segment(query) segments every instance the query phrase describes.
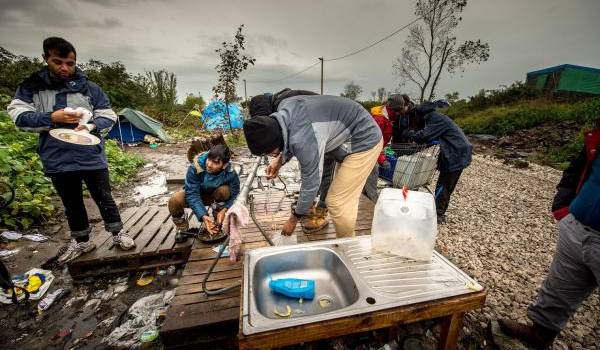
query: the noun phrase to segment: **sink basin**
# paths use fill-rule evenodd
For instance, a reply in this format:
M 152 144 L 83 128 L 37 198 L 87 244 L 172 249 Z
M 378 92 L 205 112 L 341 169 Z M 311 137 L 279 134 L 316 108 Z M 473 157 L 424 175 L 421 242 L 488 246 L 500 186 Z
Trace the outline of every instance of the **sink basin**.
M 357 301 L 359 296 L 358 289 L 350 272 L 339 256 L 331 249 L 317 247 L 301 249 L 283 253 L 275 253 L 262 257 L 256 262 L 252 275 L 252 297 L 258 311 L 263 316 L 270 319 L 281 319 L 281 316 L 275 315 L 275 310 L 285 314 L 288 304 L 292 312 L 290 318 L 304 317 L 334 311 L 351 305 Z M 294 299 L 272 292 L 268 286 L 270 279 L 288 278 L 309 279 L 315 280 L 315 298 L 311 300 L 302 300 Z
M 260 248 L 248 251 L 244 254 L 242 301 L 242 332 L 246 335 L 371 312 L 406 305 L 471 293 L 484 288 L 438 253 L 434 251 L 431 261 L 416 261 L 372 250 L 370 236 L 306 243 L 297 245 Z M 315 280 L 316 293 L 314 300 L 300 300 L 273 293 L 267 285 L 271 279 L 294 278 Z

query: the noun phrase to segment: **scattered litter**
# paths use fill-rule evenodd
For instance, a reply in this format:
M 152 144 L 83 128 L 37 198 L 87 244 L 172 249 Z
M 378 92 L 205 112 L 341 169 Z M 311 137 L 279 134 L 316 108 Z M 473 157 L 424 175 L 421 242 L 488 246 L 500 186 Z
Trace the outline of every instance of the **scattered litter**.
M 164 269 L 159 269 L 157 273 L 157 275 L 163 277 L 161 276 L 165 276 L 167 275 L 167 271 Z
M 41 313 L 44 311 L 49 309 L 54 303 L 67 296 L 71 293 L 71 289 L 66 289 L 60 288 L 55 291 L 49 294 L 38 303 L 38 312 Z
M 291 316 L 292 312 L 292 310 L 290 306 L 288 305 L 286 305 L 286 312 L 284 313 L 280 312 L 277 308 L 277 306 L 274 307 L 274 311 L 273 311 L 275 315 L 283 318 L 287 318 Z
M 299 301 L 300 304 L 304 303 L 303 302 L 303 298 L 300 298 Z
M 21 250 L 18 249 L 15 249 L 11 250 L 0 250 L 0 258 L 6 258 L 12 256 L 16 254 Z
M 156 320 L 164 311 L 165 307 L 171 302 L 174 294 L 171 290 L 161 293 L 153 294 L 142 298 L 138 300 L 129 308 L 126 320 L 121 325 L 117 327 L 107 336 L 103 338 L 102 342 L 112 348 L 130 348 L 141 341 L 141 335 L 145 332 L 156 330 Z
M 143 168 L 149 168 L 154 167 L 155 164 L 153 163 L 148 163 L 144 165 Z
M 64 329 L 59 331 L 50 339 L 53 341 L 61 340 L 65 338 L 66 337 L 71 335 L 73 330 L 71 329 Z
M 114 287 L 114 291 L 115 295 L 121 294 L 128 290 L 128 285 L 126 284 L 122 284 L 120 285 L 116 285 L 118 286 Z
M 147 343 L 152 342 L 158 338 L 159 332 L 157 329 L 153 329 L 153 330 L 144 331 L 140 336 L 140 341 L 143 343 Z
M 170 276 L 174 275 L 177 271 L 177 269 L 175 265 L 170 265 L 167 269 L 167 275 L 171 275 Z
M 288 297 L 297 299 L 301 298 L 306 299 L 313 299 L 315 294 L 315 281 L 311 280 L 291 278 L 281 278 L 283 279 L 269 280 L 269 287 L 273 292 L 284 295 Z
M 122 276 L 124 277 L 120 277 L 113 280 L 111 282 L 115 284 L 126 284 L 128 281 L 128 277 L 126 276 Z
M 227 246 L 224 250 L 221 256 L 224 257 L 229 257 L 230 253 L 229 250 L 229 246 Z M 219 245 L 212 248 L 212 250 L 216 252 L 218 255 L 218 253 L 222 246 L 222 244 Z
M 159 195 L 163 194 L 168 192 L 166 177 L 165 173 L 158 173 L 158 174 L 149 178 L 147 184 L 134 187 L 134 200 L 139 202 L 139 201 Z
M 105 292 L 100 295 L 100 299 L 103 301 L 107 301 L 111 299 L 115 293 L 114 294 L 114 289 L 111 285 Z
M 111 316 L 98 323 L 97 328 L 106 328 L 112 325 L 116 318 L 116 316 Z
M 326 308 L 331 306 L 333 302 L 333 301 L 330 297 L 326 296 L 323 296 L 318 299 L 318 302 L 321 308 Z
M 24 274 L 12 277 L 13 285 L 26 289 L 30 294 L 29 300 L 38 300 L 42 298 L 54 280 L 54 276 L 51 271 L 34 268 Z M 8 304 L 12 304 L 12 289 L 7 291 L 0 289 L 0 303 Z M 17 297 L 20 297 L 23 292 L 17 289 Z
M 13 231 L 4 231 L 0 236 L 8 240 L 18 240 L 23 237 L 23 235 L 17 232 Z
M 90 299 L 84 304 L 83 309 L 88 309 L 88 308 L 95 311 L 98 309 L 101 303 L 101 300 L 99 299 Z
M 31 234 L 23 235 L 22 237 L 28 240 L 36 242 L 46 242 L 49 238 L 49 237 L 39 233 L 37 234 Z
M 144 272 L 141 276 L 136 282 L 137 285 L 140 286 L 145 286 L 153 282 L 155 278 L 151 275 L 148 273 Z

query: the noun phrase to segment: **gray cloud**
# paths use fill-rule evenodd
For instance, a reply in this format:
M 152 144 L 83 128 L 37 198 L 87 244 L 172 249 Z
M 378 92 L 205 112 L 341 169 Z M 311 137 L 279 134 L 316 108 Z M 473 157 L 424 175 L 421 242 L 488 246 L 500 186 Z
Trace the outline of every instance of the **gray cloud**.
M 30 0 L 8 1 L 0 0 L 0 45 L 18 54 L 39 56 L 43 38 L 52 35 L 60 35 L 73 42 L 81 60 L 93 58 L 108 62 L 119 60 L 132 72 L 163 68 L 178 74 L 179 97 L 191 92 L 209 95 L 216 79 L 214 70 L 219 56 L 214 52 L 223 40 L 231 40 L 238 25 L 244 23 L 248 52 L 257 59 L 256 65 L 241 75 L 248 81 L 248 95 L 290 87 L 318 91 L 320 87 L 320 67 L 316 66 L 302 74 L 282 81 L 278 79 L 304 69 L 319 57 L 333 57 L 342 55 L 384 36 L 413 19 L 414 3 L 394 0 L 342 0 L 291 2 L 272 0 L 232 0 L 224 2 L 179 0 L 167 1 L 83 0 Z M 480 38 L 490 43 L 491 55 L 489 62 L 470 67 L 463 75 L 444 76 L 439 89 L 440 94 L 457 91 L 463 96 L 473 95 L 481 88 L 489 89 L 523 79 L 527 71 L 561 63 L 600 66 L 600 45 L 597 40 L 600 24 L 596 17 L 600 10 L 600 0 L 575 0 L 567 2 L 560 0 L 479 0 L 469 2 L 457 34 L 459 40 Z M 398 78 L 393 74 L 392 63 L 400 53 L 406 34 L 402 33 L 369 50 L 343 60 L 325 63 L 325 93 L 339 94 L 347 82 L 354 81 L 363 87 L 363 98 L 381 86 L 391 91 L 398 87 Z M 402 91 L 415 91 L 411 86 L 405 86 Z

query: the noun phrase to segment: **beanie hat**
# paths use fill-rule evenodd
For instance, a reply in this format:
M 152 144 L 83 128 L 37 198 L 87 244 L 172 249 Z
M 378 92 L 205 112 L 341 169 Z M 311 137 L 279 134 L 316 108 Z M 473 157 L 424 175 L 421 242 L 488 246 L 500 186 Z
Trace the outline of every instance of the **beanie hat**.
M 270 115 L 273 111 L 271 104 L 271 96 L 266 94 L 262 94 L 264 95 L 260 95 L 252 97 L 249 103 L 249 112 L 251 117 L 260 116 L 266 116 Z
M 248 147 L 253 155 L 262 155 L 270 153 L 278 147 L 283 148 L 283 138 L 281 128 L 278 121 L 274 117 L 266 116 L 256 116 L 244 122 L 244 126 L 243 128 Z

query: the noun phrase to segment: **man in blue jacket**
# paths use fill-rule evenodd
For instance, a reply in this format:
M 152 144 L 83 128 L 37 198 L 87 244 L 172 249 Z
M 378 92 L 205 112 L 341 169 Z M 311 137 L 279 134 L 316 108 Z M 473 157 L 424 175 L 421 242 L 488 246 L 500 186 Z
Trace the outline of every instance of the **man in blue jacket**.
M 231 167 L 230 161 L 231 153 L 227 146 L 221 144 L 213 146 L 209 151 L 195 156 L 186 174 L 184 189 L 173 194 L 169 200 L 168 207 L 174 223 L 180 232 L 188 229 L 189 225 L 184 212 L 184 208 L 191 208 L 199 221 L 203 223 L 209 234 L 216 234 L 223 222 L 227 209 L 231 207 L 240 192 L 240 184 L 238 175 Z M 206 206 L 212 206 L 215 219 L 210 217 Z
M 403 118 L 409 117 L 413 119 L 414 123 L 422 127 L 417 130 L 406 128 L 402 134 L 402 138 L 415 141 L 419 143 L 429 143 L 433 141 L 438 141 L 440 145 L 440 154 L 438 160 L 439 177 L 436 185 L 435 198 L 438 221 L 443 222 L 445 218 L 445 213 L 449 204 L 450 198 L 463 171 L 472 161 L 472 146 L 463 132 L 449 117 L 436 111 L 437 103 L 426 103 L 409 109 L 410 104 L 402 106 L 402 110 L 394 111 Z
M 134 241 L 121 230 L 123 226 L 118 209 L 112 197 L 109 179 L 108 165 L 103 142 L 95 146 L 70 144 L 49 136 L 49 130 L 56 128 L 84 129 L 97 134 L 109 131 L 114 124 L 117 118 L 106 95 L 99 86 L 88 80 L 82 71 L 76 67 L 76 51 L 72 44 L 61 38 L 51 37 L 43 41 L 43 58 L 47 65 L 39 71 L 34 73 L 19 85 L 15 96 L 7 108 L 9 114 L 17 127 L 22 131 L 39 132 L 38 151 L 46 174 L 51 180 L 63 203 L 73 239 L 65 253 L 59 258 L 59 262 L 64 263 L 94 249 L 94 243 L 88 240 L 91 231 L 83 199 L 82 181 L 84 182 L 99 209 L 105 224 L 105 229 L 113 234 L 113 243 L 123 249 L 132 249 L 135 245 Z M 77 112 L 65 111 L 66 107 L 76 108 L 82 107 L 92 112 L 93 116 L 86 125 L 78 125 L 81 115 Z

